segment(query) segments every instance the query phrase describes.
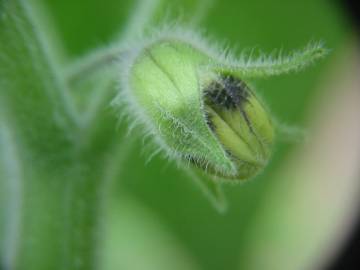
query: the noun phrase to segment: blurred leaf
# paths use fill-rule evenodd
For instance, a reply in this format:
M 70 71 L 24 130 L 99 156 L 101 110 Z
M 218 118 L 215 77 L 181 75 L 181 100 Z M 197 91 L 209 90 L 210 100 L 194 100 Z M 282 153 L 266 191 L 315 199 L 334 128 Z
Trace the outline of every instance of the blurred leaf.
M 125 270 L 189 270 L 198 269 L 193 259 L 183 248 L 181 244 L 161 222 L 157 216 L 140 203 L 124 194 L 109 208 L 105 212 L 107 217 L 106 221 L 103 225 L 104 246 L 100 246 L 100 251 L 104 260 L 100 264 L 99 269 L 108 270 L 120 269 Z
M 358 88 L 360 81 L 357 72 L 360 68 L 360 56 L 357 47 L 353 44 L 346 47 L 321 85 L 321 94 L 315 102 L 310 114 L 311 128 L 311 139 L 308 144 L 299 146 L 275 175 L 277 182 L 269 189 L 248 229 L 239 261 L 239 269 L 250 269 L 254 270 L 269 269 L 286 270 L 321 269 L 329 264 L 342 245 L 344 240 L 356 217 L 356 212 L 359 205 L 360 185 L 359 179 L 360 143 L 360 124 L 358 120 L 360 113 L 360 93 Z

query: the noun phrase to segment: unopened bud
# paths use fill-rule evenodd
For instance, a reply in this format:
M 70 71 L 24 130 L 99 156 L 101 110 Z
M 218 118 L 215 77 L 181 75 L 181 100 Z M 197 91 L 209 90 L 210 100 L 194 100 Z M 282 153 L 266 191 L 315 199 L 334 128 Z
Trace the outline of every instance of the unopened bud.
M 226 179 L 247 179 L 252 177 L 262 170 L 269 160 L 274 139 L 274 131 L 270 116 L 254 92 L 245 81 L 240 74 L 263 74 L 267 72 L 277 74 L 282 72 L 271 67 L 266 71 L 266 66 L 252 67 L 248 65 L 252 73 L 247 72 L 246 67 L 238 67 L 230 66 L 220 57 L 216 57 L 189 41 L 173 38 L 163 37 L 143 47 L 126 67 L 125 95 L 128 103 L 169 156 L 181 161 L 188 162 L 210 174 Z M 294 65 L 304 65 L 305 60 L 309 62 L 314 59 L 298 59 L 303 56 L 299 53 L 294 61 Z M 287 58 L 285 73 L 291 68 L 291 62 Z M 278 62 L 276 68 L 282 67 Z

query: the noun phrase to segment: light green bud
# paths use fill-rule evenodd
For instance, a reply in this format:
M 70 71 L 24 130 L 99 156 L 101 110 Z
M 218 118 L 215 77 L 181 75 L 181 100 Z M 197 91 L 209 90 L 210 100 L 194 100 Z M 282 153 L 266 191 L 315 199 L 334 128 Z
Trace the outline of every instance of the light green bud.
M 230 66 L 220 57 L 216 57 L 190 42 L 171 38 L 161 38 L 143 47 L 133 58 L 127 66 L 126 89 L 126 95 L 132 108 L 154 136 L 159 145 L 167 152 L 169 156 L 186 163 L 186 161 L 210 174 L 223 179 L 243 180 L 253 177 L 263 169 L 269 160 L 274 139 L 274 130 L 270 115 L 241 76 L 243 68 L 246 74 L 246 68 Z M 264 70 L 253 69 L 253 73 L 259 71 L 262 75 Z

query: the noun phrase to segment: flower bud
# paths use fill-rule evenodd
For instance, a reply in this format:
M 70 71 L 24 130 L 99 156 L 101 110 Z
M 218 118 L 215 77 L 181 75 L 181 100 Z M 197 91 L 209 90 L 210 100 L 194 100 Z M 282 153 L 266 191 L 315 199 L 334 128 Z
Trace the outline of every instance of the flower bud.
M 125 84 L 125 96 L 131 109 L 133 109 L 167 154 L 177 160 L 186 161 L 210 174 L 223 179 L 230 179 L 239 180 L 251 178 L 263 169 L 269 159 L 274 138 L 274 131 L 270 116 L 253 91 L 241 77 L 242 72 L 241 68 L 235 68 L 219 57 L 215 56 L 192 42 L 175 38 L 164 37 L 154 41 L 138 50 L 132 59 L 125 68 L 126 79 Z M 259 74 L 266 74 L 266 70 L 261 70 L 256 66 L 252 71 Z M 286 63 L 288 71 L 291 63 L 288 58 Z M 270 69 L 269 74 L 277 72 Z M 275 67 L 282 67 L 278 62 Z M 296 64 L 300 63 L 298 56 Z
M 240 179 L 246 179 L 256 174 L 266 165 L 271 153 L 271 148 L 274 137 L 274 130 L 269 115 L 264 109 L 260 102 L 246 84 L 240 79 L 230 73 L 225 74 L 218 74 L 214 79 L 207 83 L 203 89 L 204 93 L 205 112 L 208 124 L 223 146 L 232 160 L 237 165 L 237 173 L 233 178 Z

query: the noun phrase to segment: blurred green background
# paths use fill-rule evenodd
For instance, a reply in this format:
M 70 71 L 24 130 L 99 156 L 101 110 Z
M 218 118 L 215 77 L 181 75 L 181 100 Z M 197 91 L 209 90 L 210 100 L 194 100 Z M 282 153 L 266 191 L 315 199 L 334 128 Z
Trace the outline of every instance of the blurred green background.
M 104 249 L 100 255 L 104 269 L 161 269 L 248 269 L 242 259 L 248 247 L 250 230 L 255 225 L 258 215 L 266 204 L 273 187 L 281 180 L 274 176 L 283 163 L 294 145 L 279 142 L 271 162 L 264 172 L 254 180 L 242 185 L 226 185 L 225 190 L 230 204 L 229 211 L 224 215 L 218 214 L 188 177 L 172 163 L 158 156 L 147 162 L 148 152 L 145 145 L 140 138 L 131 148 L 123 163 L 119 178 L 106 205 L 103 219 L 104 231 L 100 236 L 103 240 Z M 306 126 L 306 114 L 320 82 L 327 71 L 344 48 L 349 39 L 350 31 L 341 9 L 330 1 L 322 0 L 282 1 L 262 1 L 214 0 L 203 18 L 195 28 L 205 31 L 213 40 L 224 41 L 238 54 L 244 49 L 258 48 L 270 54 L 275 48 L 281 48 L 286 52 L 303 47 L 310 41 L 322 40 L 332 52 L 327 58 L 303 72 L 255 82 L 258 91 L 274 114 L 280 121 L 300 126 Z M 109 44 L 119 33 L 123 32 L 127 21 L 137 3 L 130 0 L 88 0 L 84 1 L 62 0 L 46 0 L 46 6 L 50 13 L 50 18 L 64 43 L 66 61 L 79 57 L 94 48 Z M 163 14 L 159 14 L 159 21 L 169 20 L 191 25 L 194 11 L 194 1 L 167 1 Z M 119 124 L 119 140 L 130 140 L 131 136 L 123 137 L 127 124 Z

